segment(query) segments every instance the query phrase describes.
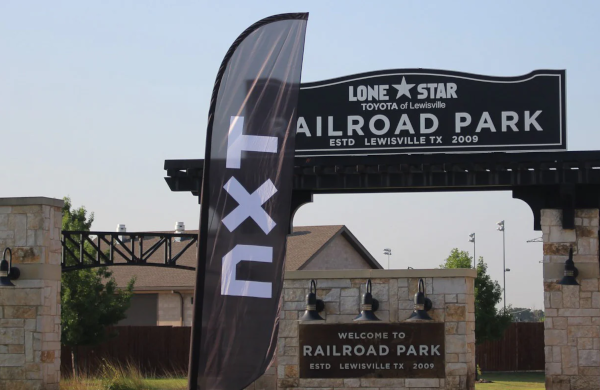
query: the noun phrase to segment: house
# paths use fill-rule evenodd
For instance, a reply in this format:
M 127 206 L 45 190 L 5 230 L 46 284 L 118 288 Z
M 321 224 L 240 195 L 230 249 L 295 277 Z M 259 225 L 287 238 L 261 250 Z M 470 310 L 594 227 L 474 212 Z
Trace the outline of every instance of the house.
M 140 266 L 116 266 L 111 268 L 118 285 L 123 288 L 132 277 L 136 278 L 132 303 L 125 320 L 121 321 L 119 325 L 147 326 L 151 325 L 168 326 L 192 326 L 193 295 L 195 280 L 195 271 L 167 268 Z M 288 236 L 285 271 L 310 270 L 363 269 L 381 269 L 381 266 L 347 228 L 341 224 L 331 226 L 310 226 L 294 227 L 293 233 Z M 190 247 L 178 261 L 178 265 L 196 267 L 197 252 Z M 177 253 L 186 245 L 186 241 L 172 242 L 172 253 Z M 150 247 L 157 239 L 144 240 L 144 247 Z M 149 261 L 160 262 L 162 258 L 157 252 Z M 198 231 L 186 231 L 186 233 L 198 233 Z

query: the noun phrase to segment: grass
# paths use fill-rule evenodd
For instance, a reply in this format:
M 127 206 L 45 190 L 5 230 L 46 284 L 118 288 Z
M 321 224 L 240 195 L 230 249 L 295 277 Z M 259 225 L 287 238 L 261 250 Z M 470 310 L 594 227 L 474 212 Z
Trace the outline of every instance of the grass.
M 134 365 L 118 366 L 105 362 L 98 376 L 82 376 L 75 378 L 67 378 L 61 381 L 60 390 L 185 390 L 187 386 L 187 378 L 176 376 L 165 378 L 144 377 Z M 493 381 L 493 383 L 476 383 L 476 390 L 519 390 L 523 389 L 536 390 L 545 390 L 544 379 L 544 373 L 483 373 L 482 378 Z
M 476 390 L 515 390 L 526 389 L 545 390 L 545 378 L 544 373 L 483 373 L 482 378 L 493 382 L 495 383 L 476 383 Z
M 94 376 L 82 375 L 75 378 L 66 378 L 60 381 L 60 390 L 185 390 L 187 387 L 187 379 L 175 376 L 164 378 L 147 377 L 143 376 L 139 369 L 135 365 L 120 366 L 105 362 L 101 368 L 99 374 Z

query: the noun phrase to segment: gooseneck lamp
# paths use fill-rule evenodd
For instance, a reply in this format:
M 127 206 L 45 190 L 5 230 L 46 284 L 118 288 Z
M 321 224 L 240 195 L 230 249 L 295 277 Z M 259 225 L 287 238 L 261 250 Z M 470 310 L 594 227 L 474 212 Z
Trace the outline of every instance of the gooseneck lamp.
M 366 291 L 362 298 L 361 311 L 359 315 L 353 320 L 356 322 L 379 321 L 381 320 L 373 313 L 378 309 L 379 305 L 378 301 L 372 297 L 372 283 L 370 279 L 366 282 Z
M 579 285 L 576 279 L 578 275 L 578 270 L 575 266 L 573 260 L 573 249 L 571 246 L 569 253 L 569 258 L 566 260 L 564 270 L 564 276 L 558 284 L 563 285 Z
M 414 310 L 410 317 L 405 321 L 433 321 L 433 319 L 429 316 L 427 312 L 432 309 L 432 301 L 426 297 L 425 292 L 425 287 L 423 279 L 419 279 L 418 286 L 418 291 L 414 297 Z
M 6 248 L 3 253 L 3 257 L 0 263 L 0 287 L 12 287 L 16 286 L 11 281 L 18 279 L 20 275 L 20 271 L 17 267 L 12 267 L 12 252 L 10 248 Z M 9 257 L 9 261 L 5 258 L 8 251 Z
M 316 294 L 317 290 L 315 280 L 311 280 L 310 283 L 309 292 L 306 297 L 306 309 L 303 315 L 300 319 L 302 321 L 322 321 L 324 320 L 318 313 L 324 310 L 324 301 L 317 299 Z

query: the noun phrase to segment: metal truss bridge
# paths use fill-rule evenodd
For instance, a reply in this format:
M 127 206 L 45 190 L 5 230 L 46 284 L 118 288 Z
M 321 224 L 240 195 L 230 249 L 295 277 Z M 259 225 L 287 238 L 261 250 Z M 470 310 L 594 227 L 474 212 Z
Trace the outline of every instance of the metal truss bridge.
M 195 249 L 197 241 L 197 234 L 185 233 L 159 233 L 149 232 L 141 233 L 107 232 L 62 231 L 62 256 L 61 267 L 63 272 L 95 267 L 131 265 L 136 266 L 146 266 L 176 268 L 194 271 L 195 267 L 181 265 L 177 263 L 186 251 Z M 173 246 L 174 241 L 178 243 L 174 251 Z

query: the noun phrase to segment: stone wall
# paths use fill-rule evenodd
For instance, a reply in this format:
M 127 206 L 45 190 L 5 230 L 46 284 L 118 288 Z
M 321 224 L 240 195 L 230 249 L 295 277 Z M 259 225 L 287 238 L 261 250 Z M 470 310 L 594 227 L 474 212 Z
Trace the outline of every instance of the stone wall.
M 60 234 L 62 219 L 62 200 L 46 198 L 0 198 L 0 254 L 7 247 L 11 248 L 13 256 L 13 265 L 20 269 L 21 277 L 13 282 L 17 287 L 0 287 L 0 390 L 20 390 L 39 389 L 58 390 L 60 377 L 60 269 L 61 253 Z
M 475 371 L 475 343 L 474 286 L 475 270 L 376 270 L 336 271 L 295 271 L 286 273 L 276 361 L 271 369 L 275 369 L 255 382 L 249 389 L 343 389 L 350 388 L 387 389 L 474 389 Z M 406 320 L 413 311 L 413 301 L 419 277 L 426 281 L 426 293 L 433 303 L 433 310 L 428 313 L 436 321 L 445 322 L 445 349 L 446 375 L 445 379 L 432 378 L 424 379 L 357 378 L 353 379 L 315 379 L 299 378 L 298 319 L 303 313 L 310 280 L 315 279 L 317 283 L 317 296 L 325 302 L 325 310 L 321 314 L 326 323 L 351 323 L 358 313 L 367 278 L 373 282 L 372 294 L 381 304 L 376 314 L 382 321 L 396 323 Z
M 552 390 L 587 390 L 600 389 L 600 305 L 598 241 L 599 214 L 597 209 L 586 209 L 576 210 L 575 219 L 575 229 L 562 229 L 562 210 L 542 210 L 541 220 L 544 245 L 544 269 L 545 333 L 546 387 Z M 572 286 L 556 284 L 563 277 L 565 261 L 568 257 L 570 246 L 574 251 L 574 262 L 579 271 L 578 280 L 581 286 Z

